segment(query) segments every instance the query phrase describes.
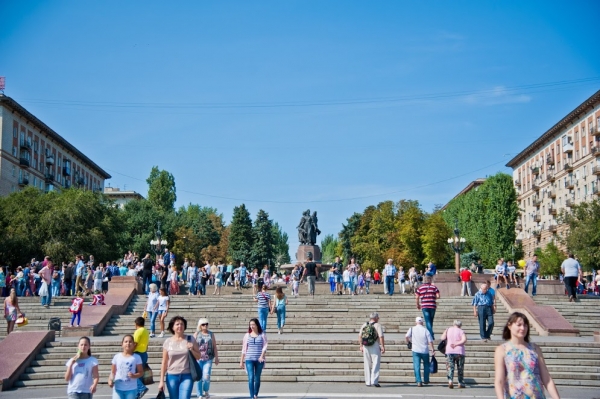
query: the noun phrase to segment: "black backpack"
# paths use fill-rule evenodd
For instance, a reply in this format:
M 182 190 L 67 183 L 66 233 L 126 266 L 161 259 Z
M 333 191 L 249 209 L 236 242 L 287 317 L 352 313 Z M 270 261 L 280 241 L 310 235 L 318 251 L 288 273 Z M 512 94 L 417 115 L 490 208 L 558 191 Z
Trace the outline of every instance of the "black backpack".
M 61 331 L 61 319 L 57 317 L 51 317 L 48 323 L 48 330 L 59 331 Z

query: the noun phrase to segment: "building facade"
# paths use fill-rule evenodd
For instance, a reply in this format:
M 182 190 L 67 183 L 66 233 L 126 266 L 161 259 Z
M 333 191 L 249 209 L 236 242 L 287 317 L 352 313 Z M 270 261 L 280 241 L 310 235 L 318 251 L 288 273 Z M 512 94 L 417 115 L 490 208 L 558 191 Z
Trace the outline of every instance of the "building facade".
M 566 227 L 558 223 L 558 215 L 563 211 L 568 212 L 573 205 L 598 198 L 600 169 L 600 91 L 598 91 L 571 112 L 510 161 L 506 166 L 512 168 L 514 184 L 518 194 L 518 203 L 521 213 L 516 227 L 517 237 L 521 241 L 526 256 L 532 255 L 536 248 L 542 248 L 552 241 L 562 248 L 559 238 L 565 235 Z
M 105 180 L 111 176 L 61 136 L 45 124 L 10 97 L 0 94 L 0 195 L 4 196 L 31 185 L 45 192 L 63 188 L 76 187 L 97 191 L 103 191 Z
M 116 206 L 120 208 L 124 208 L 127 203 L 134 200 L 139 200 L 144 199 L 142 195 L 134 191 L 127 191 L 123 190 L 123 191 L 116 187 L 106 187 L 103 192 L 105 196 L 114 202 Z

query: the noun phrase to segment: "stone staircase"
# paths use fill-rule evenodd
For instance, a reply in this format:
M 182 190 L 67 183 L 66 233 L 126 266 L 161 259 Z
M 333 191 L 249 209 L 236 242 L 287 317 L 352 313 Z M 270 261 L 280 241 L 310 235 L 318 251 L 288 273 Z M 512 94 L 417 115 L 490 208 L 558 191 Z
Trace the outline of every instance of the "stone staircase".
M 72 298 L 66 297 L 56 297 L 52 299 L 52 304 L 48 309 L 41 306 L 39 297 L 19 297 L 19 306 L 21 311 L 25 313 L 28 320 L 28 325 L 23 327 L 15 327 L 15 331 L 23 331 L 48 330 L 48 321 L 53 317 L 60 317 L 63 327 L 70 325 L 71 314 L 69 310 Z M 4 338 L 6 335 L 5 323 L 0 329 L 0 338 Z
M 285 333 L 321 334 L 358 333 L 360 327 L 368 318 L 369 313 L 377 311 L 387 333 L 405 333 L 414 323 L 415 317 L 423 314 L 416 309 L 414 296 L 406 294 L 390 296 L 384 295 L 362 295 L 356 296 L 318 295 L 313 299 L 305 295 L 297 298 L 289 297 L 286 315 Z M 250 292 L 240 295 L 191 297 L 186 295 L 171 296 L 169 316 L 183 315 L 190 324 L 190 328 L 195 328 L 198 318 L 209 317 L 212 331 L 216 333 L 227 333 L 245 330 L 249 319 L 257 316 L 256 305 Z M 434 331 L 436 338 L 440 337 L 444 330 L 451 325 L 455 319 L 461 319 L 466 334 L 479 336 L 479 326 L 470 304 L 472 298 L 462 297 L 449 297 L 438 300 L 438 307 L 434 321 Z M 146 302 L 145 296 L 138 296 L 132 300 L 125 315 L 113 316 L 104 330 L 103 335 L 122 335 L 133 331 L 135 318 L 142 315 Z M 508 317 L 508 312 L 499 300 L 498 305 L 494 334 L 501 335 L 503 326 Z M 267 332 L 276 332 L 276 318 L 274 314 L 268 318 Z
M 323 340 L 318 338 L 302 340 L 282 340 L 271 333 L 266 367 L 262 375 L 262 382 L 334 382 L 363 383 L 363 361 L 355 339 Z M 550 373 L 558 385 L 569 386 L 600 387 L 600 345 L 591 343 L 571 344 L 567 347 L 562 344 L 541 344 Z M 75 353 L 76 342 L 51 342 L 42 352 L 16 383 L 16 387 L 39 387 L 64 386 L 65 361 Z M 467 359 L 465 365 L 465 376 L 467 384 L 492 385 L 494 376 L 494 355 L 495 343 L 470 340 L 467 344 Z M 411 353 L 402 340 L 388 340 L 382 362 L 381 383 L 414 384 Z M 220 365 L 213 367 L 211 380 L 215 383 L 224 382 L 245 382 L 247 377 L 244 371 L 239 368 L 239 360 L 242 334 L 238 340 L 219 340 Z M 92 352 L 100 361 L 101 384 L 107 382 L 112 357 L 120 350 L 120 339 L 110 340 L 95 340 L 92 345 Z M 149 349 L 149 364 L 157 375 L 160 369 L 162 340 L 152 340 Z M 439 356 L 440 371 L 431 377 L 432 383 L 445 384 L 444 358 Z
M 580 330 L 581 336 L 593 336 L 594 331 L 600 331 L 600 298 L 596 297 L 591 297 L 581 296 L 577 302 L 569 302 L 567 296 L 545 296 L 539 295 L 535 297 L 536 304 L 552 306 L 566 319 L 576 328 Z

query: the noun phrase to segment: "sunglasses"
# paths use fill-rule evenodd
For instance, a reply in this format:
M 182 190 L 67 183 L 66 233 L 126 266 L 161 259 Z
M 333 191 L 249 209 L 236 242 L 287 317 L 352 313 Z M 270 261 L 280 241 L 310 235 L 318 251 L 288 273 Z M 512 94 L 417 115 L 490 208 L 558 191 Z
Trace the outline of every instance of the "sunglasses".
M 201 326 L 206 326 L 209 324 L 207 323 L 203 323 L 205 324 L 201 324 Z

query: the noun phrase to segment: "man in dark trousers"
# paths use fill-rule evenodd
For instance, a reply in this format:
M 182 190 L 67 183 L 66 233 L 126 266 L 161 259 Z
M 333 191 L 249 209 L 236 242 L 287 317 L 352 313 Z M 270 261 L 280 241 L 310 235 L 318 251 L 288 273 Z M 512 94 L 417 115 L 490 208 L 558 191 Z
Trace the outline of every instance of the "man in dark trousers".
M 150 254 L 147 253 L 142 262 L 143 266 L 143 272 L 142 277 L 143 275 L 143 281 L 144 289 L 147 295 L 149 292 L 149 286 L 152 282 L 152 274 L 154 265 L 154 261 L 150 258 Z
M 316 264 L 312 261 L 313 257 L 310 252 L 307 257 L 308 261 L 305 266 L 304 273 L 303 271 L 302 279 L 306 278 L 308 282 L 308 291 L 310 295 L 314 297 L 316 276 L 318 272 L 318 268 Z

